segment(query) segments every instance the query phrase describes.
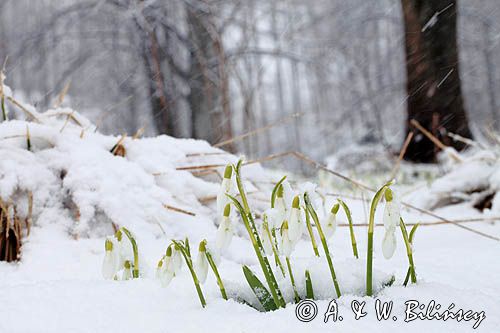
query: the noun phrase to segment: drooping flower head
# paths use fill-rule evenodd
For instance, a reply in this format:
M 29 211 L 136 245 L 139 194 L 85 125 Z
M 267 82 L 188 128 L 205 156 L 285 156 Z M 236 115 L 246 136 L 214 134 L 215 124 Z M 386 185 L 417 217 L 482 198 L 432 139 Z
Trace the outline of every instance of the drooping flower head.
M 288 235 L 293 242 L 298 241 L 301 237 L 303 233 L 303 226 L 300 209 L 299 202 L 299 196 L 295 196 L 292 202 L 292 208 L 291 206 L 288 222 Z
M 217 249 L 220 251 L 225 251 L 229 246 L 231 242 L 233 235 L 233 226 L 231 222 L 230 215 L 231 207 L 229 203 L 227 203 L 224 209 L 224 212 L 219 225 L 216 236 L 216 240 L 215 244 Z
M 280 184 L 277 190 L 275 202 L 273 208 L 271 208 L 268 214 L 268 223 L 270 228 L 273 229 L 281 225 L 283 221 L 286 217 L 287 210 L 284 195 L 284 189 L 283 184 Z
M 172 261 L 173 253 L 172 244 L 167 248 L 165 256 L 159 261 L 157 268 L 157 276 L 162 286 L 165 287 L 169 284 L 175 275 L 173 260 Z
M 385 205 L 383 219 L 384 226 L 386 229 L 395 228 L 399 225 L 400 213 L 400 204 L 398 200 L 395 196 L 393 191 L 389 188 L 387 188 L 384 195 L 386 203 Z
M 337 226 L 337 221 L 336 216 L 340 207 L 338 203 L 334 204 L 330 211 L 328 215 L 327 220 L 324 226 L 324 233 L 326 238 L 328 239 L 332 237 L 336 230 Z
M 225 206 L 229 203 L 229 199 L 226 194 L 231 194 L 233 184 L 232 177 L 233 173 L 233 169 L 231 165 L 227 165 L 224 172 L 224 177 L 222 181 L 220 190 L 217 196 L 217 216 L 222 216 L 224 212 Z
M 285 220 L 282 225 L 280 231 L 281 229 L 281 251 L 284 256 L 288 258 L 289 258 L 295 247 L 296 242 L 290 239 L 289 234 L 289 226 L 288 221 Z
M 400 204 L 395 196 L 393 191 L 389 188 L 387 188 L 384 194 L 386 203 L 384 210 L 383 221 L 385 230 L 385 234 L 382 243 L 382 250 L 383 254 L 386 259 L 390 259 L 393 255 L 396 249 L 397 245 L 395 234 L 396 229 L 399 224 L 400 216 Z
M 132 278 L 131 262 L 128 260 L 127 259 L 124 263 L 124 269 L 122 275 L 122 280 L 128 280 Z
M 199 281 L 202 285 L 206 280 L 208 272 L 208 262 L 206 256 L 206 244 L 207 242 L 208 241 L 204 240 L 200 242 L 199 247 L 198 254 L 196 260 L 194 264 L 194 268 Z
M 118 271 L 119 269 L 119 260 L 117 250 L 117 246 L 111 238 L 107 238 L 105 241 L 105 255 L 102 266 L 102 274 L 105 279 L 113 279 Z

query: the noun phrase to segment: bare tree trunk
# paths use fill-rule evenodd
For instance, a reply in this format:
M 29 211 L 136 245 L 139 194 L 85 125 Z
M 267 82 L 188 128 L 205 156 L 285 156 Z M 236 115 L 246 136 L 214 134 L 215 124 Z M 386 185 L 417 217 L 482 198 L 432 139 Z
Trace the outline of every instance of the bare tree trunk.
M 484 52 L 486 67 L 486 72 L 488 84 L 489 99 L 490 105 L 491 114 L 491 118 L 493 126 L 496 130 L 500 129 L 500 120 L 499 111 L 497 107 L 497 100 L 495 82 L 495 67 L 493 62 L 492 47 L 494 43 L 494 37 L 492 37 L 492 28 L 490 23 L 484 23 L 485 41 Z
M 231 116 L 229 98 L 229 86 L 223 45 L 214 23 L 212 14 L 195 6 L 187 5 L 187 16 L 189 31 L 189 37 L 193 44 L 191 48 L 189 82 L 190 92 L 188 96 L 188 102 L 191 109 L 192 127 L 192 134 L 194 138 L 206 140 L 213 144 L 228 139 L 232 136 Z M 233 150 L 232 145 L 227 145 L 226 149 Z
M 464 108 L 459 73 L 457 39 L 457 0 L 401 0 L 405 27 L 405 43 L 406 55 L 408 107 L 407 131 L 413 131 L 410 121 L 414 119 L 446 144 L 460 150 L 464 148 L 463 143 L 453 142 L 447 137 L 446 132 L 452 132 L 470 138 L 471 134 Z M 419 134 L 415 135 L 407 150 L 405 159 L 417 162 L 434 162 L 436 157 L 436 149 L 431 141 Z

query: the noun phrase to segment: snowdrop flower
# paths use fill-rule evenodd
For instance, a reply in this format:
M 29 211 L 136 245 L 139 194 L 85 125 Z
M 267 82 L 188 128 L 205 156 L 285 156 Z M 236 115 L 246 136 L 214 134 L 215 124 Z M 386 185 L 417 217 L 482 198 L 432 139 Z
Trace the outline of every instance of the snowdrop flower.
M 279 227 L 285 219 L 287 211 L 286 207 L 286 203 L 283 194 L 284 189 L 282 184 L 278 187 L 277 194 L 275 200 L 274 207 L 266 211 L 268 217 L 268 221 L 270 229 L 273 229 Z
M 400 215 L 400 204 L 398 200 L 394 196 L 394 192 L 388 187 L 385 192 L 385 196 L 386 202 L 384 210 L 383 219 L 384 226 L 387 230 L 391 228 L 395 228 L 399 225 Z
M 225 251 L 229 246 L 231 242 L 233 235 L 233 227 L 230 218 L 230 205 L 231 204 L 227 203 L 224 209 L 224 213 L 219 225 L 216 236 L 216 240 L 215 244 L 217 249 L 221 251 Z
M 267 219 L 265 219 L 265 222 L 261 225 L 260 232 L 260 236 L 262 244 L 263 247 L 266 255 L 271 255 L 273 254 L 272 241 L 268 226 L 266 229 L 267 223 Z
M 119 260 L 117 251 L 117 247 L 111 238 L 107 238 L 105 242 L 105 255 L 102 266 L 102 274 L 105 279 L 113 279 L 118 271 L 119 267 Z
M 174 275 L 175 275 L 179 272 L 182 267 L 183 258 L 182 255 L 180 248 L 176 245 L 173 245 L 171 264 L 173 271 Z
M 195 262 L 194 267 L 196 274 L 200 283 L 203 284 L 206 280 L 208 272 L 208 261 L 206 257 L 206 242 L 205 240 L 200 242 L 199 247 L 197 258 Z
M 162 286 L 165 287 L 169 284 L 175 275 L 174 268 L 172 257 L 172 246 L 168 246 L 165 256 L 159 261 L 157 269 L 157 276 Z
M 383 220 L 386 231 L 382 243 L 382 250 L 383 254 L 386 259 L 390 259 L 393 255 L 395 251 L 397 244 L 395 234 L 396 227 L 399 225 L 400 213 L 400 206 L 398 201 L 394 197 L 393 191 L 388 187 L 385 192 L 386 205 L 385 206 Z
M 217 216 L 222 216 L 225 208 L 228 203 L 229 203 L 229 199 L 226 194 L 231 194 L 233 182 L 232 181 L 232 176 L 233 172 L 232 167 L 231 165 L 227 165 L 224 172 L 224 178 L 223 178 L 220 190 L 217 196 Z
M 292 203 L 292 207 L 290 211 L 288 223 L 288 235 L 290 239 L 294 242 L 298 241 L 302 235 L 303 231 L 303 227 L 300 209 L 299 206 L 299 196 L 295 196 Z
M 281 249 L 282 253 L 285 257 L 289 258 L 295 247 L 295 241 L 291 240 L 289 236 L 289 228 L 288 221 L 285 220 L 282 225 L 281 228 Z
M 339 208 L 339 204 L 335 204 L 330 211 L 328 215 L 326 223 L 324 226 L 324 231 L 325 237 L 328 239 L 332 237 L 335 232 L 337 227 L 337 223 L 336 216 L 338 212 Z
M 134 257 L 132 245 L 128 238 L 122 234 L 124 233 L 119 229 L 115 234 L 115 238 L 118 240 L 117 245 L 118 263 L 119 267 L 124 267 L 125 261 L 130 260 Z
M 131 264 L 129 260 L 126 260 L 124 264 L 124 269 L 122 275 L 122 280 L 128 280 L 132 278 Z

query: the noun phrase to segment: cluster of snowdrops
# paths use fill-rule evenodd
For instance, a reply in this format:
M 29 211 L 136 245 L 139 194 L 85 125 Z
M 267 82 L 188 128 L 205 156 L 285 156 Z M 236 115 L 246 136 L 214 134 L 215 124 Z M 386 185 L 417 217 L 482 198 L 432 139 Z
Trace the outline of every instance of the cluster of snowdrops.
M 230 245 L 238 219 L 242 220 L 265 278 L 264 284 L 249 267 L 243 265 L 243 272 L 247 282 L 265 311 L 272 311 L 287 305 L 276 279 L 276 273 L 289 279 L 293 288 L 295 303 L 300 301 L 291 266 L 291 255 L 300 239 L 307 234 L 316 256 L 320 256 L 316 234 L 322 247 L 336 294 L 340 298 L 342 289 L 338 282 L 328 242 L 336 231 L 338 210 L 343 209 L 348 220 L 353 256 L 359 258 L 350 209 L 340 198 L 330 207 L 325 206 L 326 199 L 316 188 L 315 184 L 305 183 L 298 191 L 294 191 L 284 177 L 275 185 L 271 195 L 270 208 L 266 210 L 258 221 L 249 206 L 241 175 L 241 160 L 235 165 L 228 165 L 225 169 L 224 176 L 217 199 L 217 213 L 219 224 L 214 244 L 208 244 L 206 240 L 201 241 L 195 258 L 193 257 L 189 240 L 172 240 L 157 265 L 156 276 L 162 286 L 167 286 L 182 268 L 184 261 L 188 268 L 201 303 L 205 308 L 206 302 L 200 285 L 205 282 L 210 267 L 216 279 L 222 298 L 228 299 L 225 288 L 217 267 L 220 260 L 220 254 L 227 250 Z M 367 254 L 366 259 L 366 295 L 373 295 L 373 235 L 375 223 L 375 212 L 380 202 L 385 201 L 383 220 L 385 231 L 382 243 L 382 252 L 386 259 L 391 258 L 396 250 L 396 231 L 400 228 L 408 259 L 408 268 L 404 283 L 405 287 L 409 281 L 416 284 L 416 277 L 412 245 L 417 224 L 408 232 L 405 224 L 400 215 L 400 204 L 391 187 L 392 181 L 383 185 L 372 199 L 369 216 Z M 125 280 L 140 277 L 139 253 L 135 239 L 130 231 L 122 227 L 112 237 L 108 237 L 105 242 L 105 255 L 102 270 L 105 279 Z M 314 299 L 313 284 L 308 271 L 305 270 L 306 298 Z

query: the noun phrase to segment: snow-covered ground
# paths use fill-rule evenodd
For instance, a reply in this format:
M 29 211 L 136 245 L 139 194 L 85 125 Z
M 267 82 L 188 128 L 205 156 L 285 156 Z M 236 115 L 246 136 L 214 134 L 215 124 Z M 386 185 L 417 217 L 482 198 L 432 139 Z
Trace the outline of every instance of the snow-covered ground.
M 398 247 L 392 260 L 384 260 L 381 249 L 384 227 L 375 227 L 375 283 L 380 283 L 393 274 L 397 277 L 393 286 L 383 289 L 374 297 L 364 297 L 367 227 L 355 226 L 360 259 L 353 259 L 348 228 L 340 226 L 329 243 L 343 296 L 337 299 L 339 314 L 344 320 L 323 322 L 324 314 L 335 296 L 324 254 L 315 259 L 308 237 L 303 236 L 291 258 L 300 295 L 305 292 L 303 271 L 310 268 L 315 292 L 322 300 L 316 301 L 318 313 L 314 321 L 302 322 L 296 318 L 295 303 L 271 313 L 263 313 L 233 300 L 223 301 L 212 274 L 202 286 L 208 307 L 201 307 L 187 267 L 164 289 L 155 278 L 155 267 L 171 240 L 189 238 L 193 248 L 205 237 L 212 244 L 217 228 L 215 197 L 218 193 L 220 178 L 214 174 L 182 169 L 189 166 L 218 165 L 236 162 L 237 158 L 211 147 L 204 141 L 174 139 L 166 136 L 124 140 L 125 157 L 115 156 L 109 152 L 120 138 L 96 134 L 93 126 L 71 110 L 60 109 L 36 115 L 39 122 L 13 121 L 0 123 L 0 194 L 3 200 L 14 199 L 21 215 L 27 212 L 25 193 L 31 190 L 34 200 L 33 225 L 29 236 L 24 238 L 21 261 L 17 263 L 0 262 L 0 332 L 199 332 L 277 332 L 328 331 L 357 332 L 366 331 L 471 332 L 475 321 L 416 320 L 405 323 L 405 302 L 413 299 L 427 305 L 432 300 L 441 305 L 441 311 L 454 304 L 453 312 L 461 309 L 484 313 L 486 317 L 476 331 L 498 332 L 500 325 L 500 243 L 449 224 L 422 226 L 417 230 L 414 245 L 418 285 L 401 286 L 409 263 L 398 233 Z M 136 236 L 142 261 L 142 278 L 125 281 L 104 280 L 101 273 L 105 236 L 113 234 L 113 223 L 130 229 Z M 240 222 L 228 251 L 222 254 L 219 270 L 229 294 L 250 294 L 241 269 L 244 263 L 260 274 L 256 257 Z M 281 177 L 255 164 L 242 167 L 251 206 L 260 212 L 268 208 L 271 186 Z M 483 217 L 468 202 L 437 209 L 435 213 L 450 219 Z M 395 302 L 389 320 L 378 321 L 375 314 L 375 299 Z M 359 199 L 344 199 L 352 210 L 355 223 L 366 223 L 365 209 Z M 487 222 L 471 222 L 467 226 L 500 238 L 500 225 Z M 407 223 L 437 220 L 405 209 L 403 215 Z M 355 321 L 351 305 L 354 300 L 365 303 L 366 316 Z M 291 297 L 292 289 L 288 281 L 279 281 L 286 296 Z M 26 130 L 28 125 L 31 139 L 31 151 L 27 151 Z M 381 223 L 382 209 L 378 209 L 376 222 Z M 417 196 L 426 196 L 426 189 L 419 189 Z M 80 125 L 68 118 L 68 114 L 76 118 Z M 196 215 L 189 215 L 175 207 Z M 223 165 L 215 170 L 222 172 Z

